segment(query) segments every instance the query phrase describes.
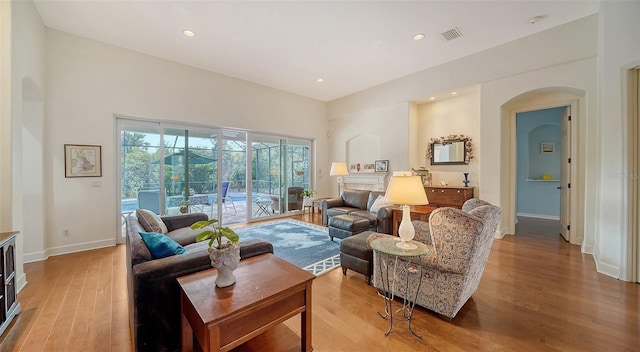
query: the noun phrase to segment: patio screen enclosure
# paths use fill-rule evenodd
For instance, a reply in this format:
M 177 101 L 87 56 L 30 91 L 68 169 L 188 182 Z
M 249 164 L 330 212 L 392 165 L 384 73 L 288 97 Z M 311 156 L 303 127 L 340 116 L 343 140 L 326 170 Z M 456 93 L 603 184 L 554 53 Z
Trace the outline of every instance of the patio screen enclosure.
M 255 134 L 234 130 L 171 125 L 160 122 L 153 122 L 122 118 L 117 118 L 117 125 L 120 141 L 118 170 L 120 175 L 119 194 L 117 205 L 120 221 L 138 208 L 146 208 L 160 215 L 173 215 L 183 211 L 201 211 L 225 225 L 250 221 L 252 219 L 281 214 L 287 211 L 287 188 L 294 186 L 310 189 L 311 185 L 311 141 L 264 134 Z M 223 196 L 221 187 L 223 181 L 229 181 L 228 191 Z

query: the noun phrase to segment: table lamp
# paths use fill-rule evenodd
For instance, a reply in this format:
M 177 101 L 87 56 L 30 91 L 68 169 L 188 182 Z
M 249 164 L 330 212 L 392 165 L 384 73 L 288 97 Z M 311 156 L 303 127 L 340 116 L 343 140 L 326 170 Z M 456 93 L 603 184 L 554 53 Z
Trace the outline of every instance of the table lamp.
M 386 200 L 391 203 L 402 205 L 403 214 L 401 223 L 398 230 L 401 241 L 396 245 L 403 249 L 414 249 L 418 246 L 408 243 L 414 238 L 415 230 L 410 217 L 410 205 L 419 205 L 428 204 L 428 200 L 420 176 L 411 176 L 409 172 L 394 172 L 387 189 L 386 194 Z
M 330 176 L 344 176 L 349 174 L 347 166 L 345 162 L 332 162 L 331 168 L 330 171 Z M 339 184 L 339 193 L 338 197 L 340 197 L 341 193 L 342 179 L 341 177 L 338 177 L 337 181 Z

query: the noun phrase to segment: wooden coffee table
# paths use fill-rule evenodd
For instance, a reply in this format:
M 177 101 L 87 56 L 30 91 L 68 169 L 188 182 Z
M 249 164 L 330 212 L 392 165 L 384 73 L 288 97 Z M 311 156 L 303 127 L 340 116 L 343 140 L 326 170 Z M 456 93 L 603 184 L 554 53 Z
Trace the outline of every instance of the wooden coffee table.
M 427 222 L 432 211 L 436 209 L 436 206 L 424 205 L 411 205 L 410 208 L 410 214 L 411 220 L 419 220 Z M 392 210 L 393 214 L 392 227 L 393 235 L 397 236 L 399 223 L 401 222 L 403 213 L 402 208 L 395 208 Z
M 296 315 L 301 313 L 301 351 L 312 351 L 311 338 L 311 285 L 316 276 L 269 253 L 241 261 L 234 273 L 237 279 L 234 285 L 224 288 L 215 287 L 216 268 L 177 278 L 181 289 L 182 327 L 182 351 L 192 351 L 194 334 L 203 351 L 228 351 Z

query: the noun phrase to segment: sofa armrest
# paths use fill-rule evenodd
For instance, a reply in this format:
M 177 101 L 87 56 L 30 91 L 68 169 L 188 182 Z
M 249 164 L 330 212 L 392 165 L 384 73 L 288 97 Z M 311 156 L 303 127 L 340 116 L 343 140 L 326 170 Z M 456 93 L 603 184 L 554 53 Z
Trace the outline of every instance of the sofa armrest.
M 161 218 L 167 227 L 168 231 L 170 232 L 179 228 L 189 227 L 196 222 L 200 221 L 204 221 L 208 220 L 208 216 L 203 213 L 191 213 L 187 214 L 184 214 L 172 216 L 165 216 Z
M 393 223 L 393 212 L 394 206 L 383 206 L 385 207 L 380 207 L 377 213 L 378 224 L 377 227 L 377 231 L 383 233 L 388 234 L 392 234 L 393 226 L 392 221 Z
M 379 220 L 383 220 L 392 217 L 393 213 L 393 208 L 394 210 L 395 206 L 391 205 L 389 206 L 380 207 L 377 213 L 377 216 Z
M 329 199 L 324 199 L 322 202 L 322 206 L 323 210 L 334 207 L 343 206 L 344 204 L 344 202 L 342 198 L 333 198 Z
M 328 225 L 328 220 L 327 209 L 334 207 L 343 206 L 345 201 L 341 198 L 329 198 L 331 199 L 326 199 L 322 200 L 322 215 L 323 225 Z

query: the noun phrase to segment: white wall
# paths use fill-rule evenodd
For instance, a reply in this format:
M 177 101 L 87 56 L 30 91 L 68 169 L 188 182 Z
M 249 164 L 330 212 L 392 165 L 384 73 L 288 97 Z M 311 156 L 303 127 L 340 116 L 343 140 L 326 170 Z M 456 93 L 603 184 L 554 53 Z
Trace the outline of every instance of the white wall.
M 24 189 L 31 186 L 24 181 L 24 173 L 42 173 L 42 167 L 38 154 L 42 155 L 41 141 L 36 142 L 34 149 L 23 150 L 23 131 L 25 119 L 27 124 L 42 122 L 42 104 L 44 97 L 43 92 L 45 79 L 44 72 L 44 29 L 36 9 L 32 2 L 21 1 L 8 4 L 2 1 L 2 64 L 2 101 L 4 106 L 0 128 L 2 139 L 2 156 L 1 161 L 4 166 L 0 179 L 2 186 L 1 196 L 3 205 L 0 209 L 1 231 L 17 230 L 22 232 L 16 239 L 17 286 L 20 290 L 26 283 L 26 277 L 23 270 L 23 255 L 26 244 L 43 242 L 42 226 L 28 227 L 23 223 L 31 216 L 37 217 L 32 222 L 42 224 L 43 211 L 41 207 L 32 213 L 25 211 Z M 34 156 L 36 164 L 32 165 L 24 158 Z M 6 35 L 10 35 L 11 47 L 6 46 Z M 37 189 L 42 187 L 41 179 L 33 187 Z M 36 197 L 36 202 L 42 205 L 41 195 Z M 6 114 L 6 107 L 10 107 L 10 116 Z M 10 62 L 10 74 L 5 65 Z M 10 88 L 6 87 L 5 83 L 10 83 Z M 29 155 L 33 150 L 35 155 Z M 11 169 L 5 166 L 11 164 Z
M 389 172 L 396 170 L 407 170 L 408 165 L 409 127 L 407 117 L 409 113 L 409 103 L 404 103 L 373 110 L 368 110 L 339 119 L 329 120 L 330 138 L 329 151 L 330 159 L 334 161 L 343 161 L 348 159 L 347 150 L 347 144 L 352 138 L 363 135 L 371 135 L 380 137 L 379 154 L 376 160 L 389 160 Z M 332 177 L 331 184 L 332 189 L 330 195 L 334 196 L 338 194 L 338 185 L 335 177 Z M 330 167 L 330 162 L 326 167 Z
M 210 126 L 229 127 L 315 139 L 317 150 L 316 156 L 320 167 L 330 163 L 326 156 L 327 144 L 327 127 L 325 103 L 135 52 L 53 30 L 47 30 L 47 53 L 46 57 L 47 95 L 46 114 L 47 120 L 46 161 L 46 190 L 48 222 L 47 228 L 48 254 L 57 254 L 114 244 L 119 216 L 116 212 L 116 185 L 118 181 L 114 171 L 116 151 L 115 125 L 114 114 L 185 122 Z M 101 187 L 92 187 L 93 178 L 64 178 L 64 143 L 102 145 L 102 170 Z M 319 193 L 326 192 L 327 180 L 322 167 L 317 186 Z M 63 229 L 69 229 L 69 237 L 62 237 Z
M 426 167 L 432 174 L 432 181 L 434 185 L 439 185 L 441 181 L 445 181 L 451 186 L 463 186 L 463 173 L 468 172 L 471 187 L 479 187 L 479 161 L 478 157 L 481 146 L 479 142 L 480 112 L 480 94 L 477 90 L 468 94 L 433 102 L 418 105 L 419 123 L 419 150 L 422 157 L 421 162 L 418 166 Z M 470 137 L 474 157 L 468 165 L 431 165 L 430 160 L 426 160 L 426 154 L 431 138 L 438 138 L 453 134 L 458 135 L 462 134 Z M 476 194 L 480 191 L 476 189 Z
M 638 20 L 640 16 L 640 1 L 602 1 L 599 16 L 600 26 L 598 34 L 599 44 L 598 73 L 599 85 L 598 90 L 599 114 L 600 118 L 597 126 L 599 133 L 598 148 L 599 160 L 597 216 L 596 221 L 597 240 L 595 254 L 599 271 L 626 280 L 631 280 L 632 271 L 627 259 L 629 234 L 627 226 L 629 216 L 626 203 L 628 192 L 627 180 L 623 175 L 627 174 L 627 158 L 625 124 L 626 116 L 623 112 L 623 106 L 627 106 L 627 102 L 623 100 L 623 80 L 627 69 L 640 65 L 640 27 Z
M 380 123 L 380 116 L 368 115 L 366 111 L 381 110 L 459 88 L 479 85 L 480 92 L 476 108 L 479 117 L 474 129 L 466 133 L 473 136 L 478 176 L 471 179 L 479 189 L 476 196 L 498 205 L 505 206 L 504 199 L 512 189 L 502 174 L 508 166 L 508 147 L 503 140 L 506 136 L 508 141 L 509 131 L 502 116 L 502 106 L 523 93 L 549 87 L 566 87 L 584 92 L 589 101 L 583 103 L 585 108 L 580 114 L 584 121 L 580 130 L 585 169 L 591 174 L 596 173 L 592 143 L 587 143 L 588 132 L 596 130 L 596 65 L 598 24 L 596 15 L 589 17 L 558 27 L 408 76 L 329 103 L 328 109 L 329 119 L 347 119 L 353 116 L 361 117 L 359 124 L 353 124 L 350 133 L 358 133 L 368 125 Z M 390 145 L 399 149 L 388 152 L 395 154 L 403 153 L 409 155 L 417 151 L 403 149 L 405 145 Z M 592 176 L 583 184 L 590 190 L 596 189 Z M 403 116 L 396 117 L 399 126 L 409 119 L 409 115 Z M 585 222 L 594 217 L 594 213 L 585 211 L 583 215 Z M 407 131 L 399 131 L 394 139 L 403 139 Z M 331 134 L 338 133 L 335 129 L 343 126 L 330 124 Z M 584 201 L 595 201 L 585 196 Z M 340 155 L 331 151 L 333 157 Z M 453 109 L 464 109 L 460 107 L 449 107 Z

